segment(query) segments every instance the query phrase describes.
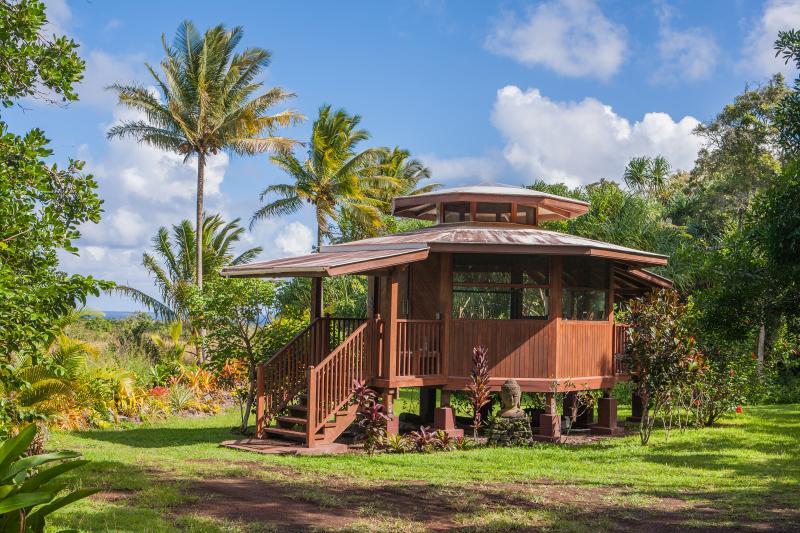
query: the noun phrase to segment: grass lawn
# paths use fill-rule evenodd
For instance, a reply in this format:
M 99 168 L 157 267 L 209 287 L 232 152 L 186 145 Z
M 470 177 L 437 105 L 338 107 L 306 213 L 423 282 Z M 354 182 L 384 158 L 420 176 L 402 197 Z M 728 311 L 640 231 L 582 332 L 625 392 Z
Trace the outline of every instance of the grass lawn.
M 253 531 L 327 529 L 351 531 L 414 531 L 451 528 L 468 531 L 495 531 L 545 529 L 572 531 L 706 529 L 771 529 L 794 530 L 800 529 L 800 405 L 745 408 L 744 414 L 728 416 L 716 428 L 671 432 L 668 441 L 661 432 L 655 432 L 648 447 L 639 446 L 638 436 L 610 439 L 586 446 L 539 445 L 522 449 L 489 449 L 421 455 L 356 455 L 311 457 L 267 456 L 219 448 L 216 444 L 231 437 L 228 429 L 236 423 L 234 412 L 206 418 L 178 419 L 120 430 L 52 434 L 49 448 L 78 450 L 93 462 L 73 474 L 73 484 L 102 487 L 104 492 L 56 513 L 50 521 L 49 528 L 95 531 Z

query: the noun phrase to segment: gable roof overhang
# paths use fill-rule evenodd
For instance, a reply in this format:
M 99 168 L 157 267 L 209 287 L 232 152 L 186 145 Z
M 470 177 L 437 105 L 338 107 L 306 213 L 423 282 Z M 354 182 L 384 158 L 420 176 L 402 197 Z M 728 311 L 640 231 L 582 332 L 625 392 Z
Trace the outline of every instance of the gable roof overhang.
M 322 252 L 293 257 L 226 267 L 221 270 L 222 275 L 228 277 L 327 277 L 351 274 L 358 274 L 423 260 L 428 257 L 429 249 L 426 245 L 398 246 L 392 249 L 364 250 L 340 250 L 328 251 L 323 249 Z

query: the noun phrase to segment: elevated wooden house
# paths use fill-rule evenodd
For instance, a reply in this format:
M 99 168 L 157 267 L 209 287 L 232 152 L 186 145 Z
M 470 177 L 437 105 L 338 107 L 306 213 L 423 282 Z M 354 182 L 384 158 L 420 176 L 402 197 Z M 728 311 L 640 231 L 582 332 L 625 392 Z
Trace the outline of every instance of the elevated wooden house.
M 464 390 L 470 377 L 472 348 L 478 344 L 488 347 L 492 387 L 498 389 L 509 377 L 517 380 L 523 391 L 547 393 L 549 411 L 544 414 L 539 432 L 543 439 L 557 440 L 559 426 L 552 392 L 595 389 L 610 390 L 618 380 L 626 378 L 623 358 L 624 330 L 614 323 L 613 305 L 654 288 L 670 286 L 669 281 L 644 269 L 668 262 L 665 256 L 539 228 L 540 222 L 575 218 L 590 208 L 586 202 L 516 187 L 471 186 L 394 199 L 393 214 L 433 222 L 431 226 L 408 232 L 322 247 L 318 253 L 225 268 L 223 275 L 241 277 L 312 277 L 311 324 L 259 369 L 257 435 L 278 435 L 303 441 L 307 446 L 334 441 L 354 419 L 354 409 L 349 406 L 354 379 L 363 380 L 383 393 L 389 413 L 398 387 L 421 387 L 429 395 L 441 388 L 442 417 L 436 417 L 440 426 L 453 418 L 446 411 L 450 391 Z M 322 278 L 352 274 L 368 276 L 369 291 L 366 317 L 331 317 L 322 315 Z M 614 432 L 616 425 L 616 404 L 608 395 L 600 404 L 597 431 Z

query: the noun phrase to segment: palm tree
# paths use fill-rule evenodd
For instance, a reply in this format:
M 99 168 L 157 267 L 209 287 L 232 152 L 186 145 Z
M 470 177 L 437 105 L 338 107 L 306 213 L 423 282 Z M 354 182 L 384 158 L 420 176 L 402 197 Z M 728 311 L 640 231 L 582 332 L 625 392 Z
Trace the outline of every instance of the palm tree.
M 384 213 L 389 214 L 391 207 L 391 200 L 396 196 L 405 196 L 426 193 L 440 187 L 435 183 L 426 184 L 420 187 L 420 182 L 431 178 L 431 171 L 420 160 L 411 158 L 410 151 L 396 147 L 392 149 L 385 148 L 381 150 L 377 167 L 380 177 L 385 178 L 372 186 L 383 204 L 381 208 Z
M 270 185 L 261 192 L 261 201 L 276 195 L 277 198 L 258 209 L 251 219 L 250 228 L 260 219 L 297 213 L 306 201 L 314 207 L 317 226 L 316 249 L 321 246 L 323 238 L 330 235 L 330 223 L 339 210 L 346 210 L 363 226 L 380 227 L 380 201 L 370 190 L 377 183 L 391 183 L 392 179 L 380 176 L 377 171 L 381 150 L 373 148 L 361 151 L 357 150 L 359 143 L 369 138 L 368 131 L 358 128 L 361 118 L 357 115 L 348 115 L 344 109 L 333 111 L 329 105 L 320 107 L 318 118 L 314 121 L 306 159 L 302 162 L 289 152 L 275 154 L 270 159 L 293 179 L 293 183 Z
M 222 25 L 209 28 L 202 37 L 191 21 L 185 21 L 178 28 L 172 46 L 168 46 L 162 34 L 162 41 L 166 57 L 161 62 L 161 74 L 148 64 L 148 69 L 160 94 L 155 96 L 146 86 L 116 84 L 110 87 L 117 92 L 120 104 L 142 113 L 144 118 L 113 126 L 107 133 L 109 138 L 126 137 L 183 155 L 186 159 L 197 157 L 197 190 L 195 264 L 195 283 L 202 288 L 203 272 L 203 201 L 204 175 L 207 158 L 222 150 L 249 155 L 265 152 L 290 150 L 296 141 L 274 135 L 277 128 L 302 120 L 302 116 L 291 110 L 268 114 L 271 107 L 295 95 L 273 87 L 261 93 L 263 83 L 254 80 L 270 63 L 271 53 L 261 48 L 249 48 L 240 53 L 234 51 L 244 35 L 241 26 L 228 30 Z
M 645 196 L 655 197 L 663 191 L 671 172 L 671 168 L 668 161 L 662 156 L 657 156 L 653 158 L 645 156 L 631 159 L 624 170 L 623 179 L 626 185 L 632 190 Z
M 259 247 L 251 248 L 238 255 L 234 255 L 233 247 L 240 239 L 245 230 L 238 225 L 238 218 L 228 223 L 224 222 L 219 214 L 215 214 L 204 218 L 202 237 L 203 254 L 195 254 L 196 234 L 190 220 L 184 220 L 180 224 L 172 226 L 172 237 L 167 227 L 161 227 L 152 240 L 155 255 L 143 253 L 143 265 L 154 279 L 160 293 L 160 298 L 154 297 L 132 287 L 117 284 L 114 290 L 132 298 L 146 307 L 160 318 L 169 321 L 181 320 L 191 322 L 186 301 L 196 268 L 196 257 L 203 257 L 202 271 L 206 273 L 217 272 L 222 266 L 249 263 L 263 250 Z

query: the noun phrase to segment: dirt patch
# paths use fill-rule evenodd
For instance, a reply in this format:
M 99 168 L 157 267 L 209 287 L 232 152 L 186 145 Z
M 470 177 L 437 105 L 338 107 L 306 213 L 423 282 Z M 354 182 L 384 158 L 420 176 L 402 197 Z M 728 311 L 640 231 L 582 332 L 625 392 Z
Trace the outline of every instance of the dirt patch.
M 334 508 L 327 509 L 319 505 L 304 501 L 290 495 L 281 483 L 269 482 L 247 478 L 219 478 L 193 482 L 190 488 L 192 495 L 198 497 L 197 501 L 187 506 L 184 510 L 213 518 L 270 525 L 281 526 L 281 531 L 300 531 L 312 528 L 342 528 L 357 518 L 356 514 Z
M 323 480 L 289 477 L 279 480 L 263 480 L 248 478 L 219 478 L 191 482 L 189 486 L 193 502 L 182 507 L 182 511 L 219 519 L 273 526 L 282 531 L 303 531 L 311 529 L 347 529 L 357 521 L 378 526 L 392 520 L 404 521 L 429 530 L 470 530 L 497 529 L 496 525 L 482 522 L 484 515 L 533 511 L 544 511 L 590 528 L 600 523 L 600 528 L 618 531 L 640 531 L 645 528 L 651 533 L 669 532 L 687 527 L 687 519 L 697 531 L 783 530 L 789 530 L 800 518 L 796 512 L 781 513 L 764 521 L 719 521 L 722 511 L 714 507 L 713 500 L 700 502 L 671 497 L 646 496 L 625 487 L 599 487 L 558 483 L 544 479 L 518 483 L 490 483 L 474 485 L 435 485 L 423 482 L 354 483 L 343 478 L 327 477 Z

